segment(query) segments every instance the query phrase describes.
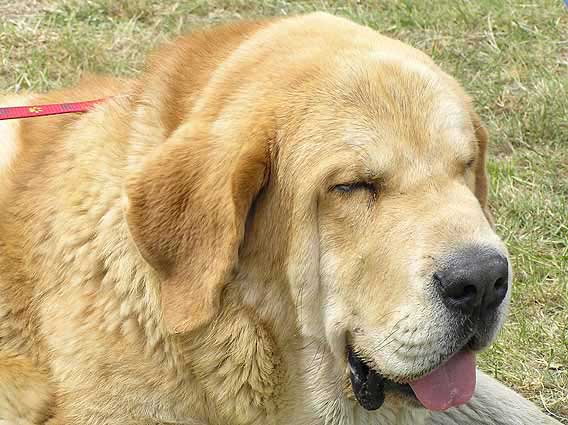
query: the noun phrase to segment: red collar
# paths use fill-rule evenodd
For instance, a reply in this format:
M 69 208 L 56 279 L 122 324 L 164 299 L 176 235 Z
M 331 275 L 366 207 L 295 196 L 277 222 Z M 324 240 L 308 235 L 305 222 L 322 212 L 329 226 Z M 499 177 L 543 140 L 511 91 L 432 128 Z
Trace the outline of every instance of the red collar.
M 88 111 L 95 105 L 102 102 L 107 99 L 103 98 L 94 100 L 80 102 L 68 103 L 52 104 L 29 106 L 0 107 L 0 120 L 18 119 L 42 116 L 56 115 L 70 113 L 80 113 Z

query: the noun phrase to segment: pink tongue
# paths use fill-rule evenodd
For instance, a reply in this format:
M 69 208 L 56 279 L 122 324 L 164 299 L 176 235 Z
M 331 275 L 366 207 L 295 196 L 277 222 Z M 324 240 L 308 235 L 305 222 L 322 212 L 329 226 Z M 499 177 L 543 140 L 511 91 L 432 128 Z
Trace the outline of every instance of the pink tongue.
M 424 407 L 430 410 L 439 411 L 468 402 L 473 395 L 476 383 L 476 365 L 475 354 L 468 352 L 459 352 L 451 358 L 444 364 L 426 376 L 410 384 L 415 394 Z

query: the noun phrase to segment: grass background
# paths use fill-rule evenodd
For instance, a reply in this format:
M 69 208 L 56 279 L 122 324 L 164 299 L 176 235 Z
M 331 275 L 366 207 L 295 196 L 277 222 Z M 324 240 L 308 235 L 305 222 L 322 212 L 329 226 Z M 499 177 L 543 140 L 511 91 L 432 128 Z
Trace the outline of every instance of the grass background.
M 105 72 L 121 75 L 135 75 L 141 69 L 146 52 L 164 39 L 196 27 L 244 17 L 295 14 L 319 9 L 349 17 L 409 43 L 431 55 L 447 71 L 457 77 L 471 94 L 492 136 L 490 169 L 492 184 L 492 206 L 498 221 L 498 232 L 506 239 L 514 261 L 515 279 L 513 302 L 510 317 L 496 344 L 480 359 L 482 367 L 538 404 L 562 422 L 568 425 L 568 10 L 561 0 L 513 0 L 363 1 L 217 0 L 213 1 L 101 0 L 0 0 L 0 92 L 8 93 L 29 90 L 42 91 L 71 84 L 78 80 L 82 72 Z

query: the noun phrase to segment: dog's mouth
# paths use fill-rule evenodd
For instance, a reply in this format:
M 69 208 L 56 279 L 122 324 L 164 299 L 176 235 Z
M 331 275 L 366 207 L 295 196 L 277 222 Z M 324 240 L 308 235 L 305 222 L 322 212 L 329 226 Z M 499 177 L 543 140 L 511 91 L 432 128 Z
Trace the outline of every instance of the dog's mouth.
M 432 411 L 441 411 L 468 402 L 474 394 L 476 379 L 476 373 L 475 354 L 470 351 L 459 351 L 436 369 L 416 380 L 405 383 L 399 383 L 384 377 L 366 363 L 349 346 L 347 354 L 352 388 L 355 396 L 360 405 L 367 410 L 377 410 L 383 405 L 385 398 L 385 392 L 396 392 L 405 397 L 419 401 L 422 406 Z

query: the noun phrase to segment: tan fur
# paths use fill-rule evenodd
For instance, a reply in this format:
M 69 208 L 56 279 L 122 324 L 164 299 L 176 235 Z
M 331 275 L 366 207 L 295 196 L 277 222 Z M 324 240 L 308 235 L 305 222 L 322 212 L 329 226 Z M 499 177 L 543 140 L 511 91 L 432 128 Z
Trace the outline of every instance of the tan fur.
M 28 424 L 43 423 L 49 415 L 53 403 L 51 391 L 49 385 L 47 371 L 41 369 L 25 358 L 1 353 L 0 358 L 0 400 L 0 417 L 17 424 Z
M 72 89 L 32 97 L 36 104 L 114 96 L 89 113 L 23 120 L 0 135 L 9 134 L 9 159 L 0 165 L 0 420 L 24 424 L 87 424 L 338 424 L 420 424 L 428 415 L 392 395 L 378 412 L 365 412 L 354 400 L 346 381 L 345 344 L 350 340 L 362 345 L 362 353 L 388 376 L 407 381 L 433 367 L 443 347 L 445 326 L 441 314 L 425 297 L 422 275 L 432 272 L 433 258 L 466 241 L 486 243 L 506 252 L 487 220 L 486 133 L 460 86 L 422 53 L 348 21 L 320 13 L 292 18 L 226 25 L 178 39 L 156 51 L 143 75 L 134 82 L 94 76 Z M 414 346 L 427 345 L 432 351 L 419 353 L 421 362 L 405 363 L 391 346 L 379 344 L 395 330 L 401 349 L 406 335 Z M 374 179 L 381 188 L 375 201 L 360 191 L 345 199 L 329 188 L 361 179 Z M 420 342 L 419 323 L 431 323 L 438 330 Z M 466 170 L 463 164 L 475 158 L 474 168 Z

